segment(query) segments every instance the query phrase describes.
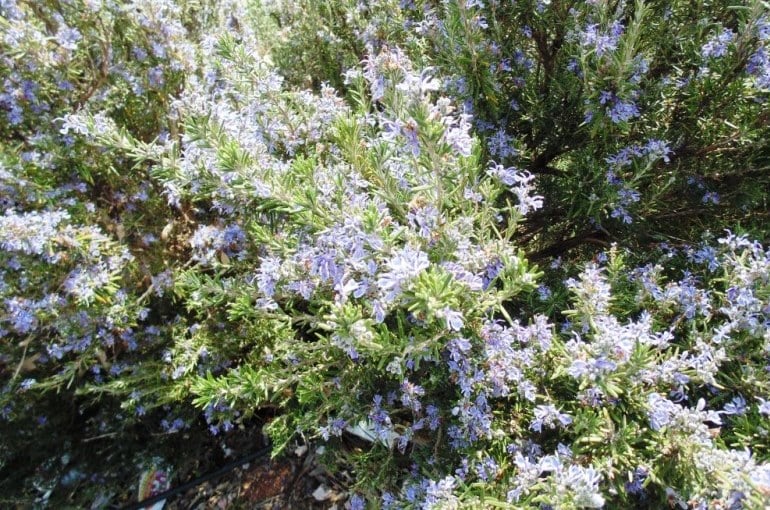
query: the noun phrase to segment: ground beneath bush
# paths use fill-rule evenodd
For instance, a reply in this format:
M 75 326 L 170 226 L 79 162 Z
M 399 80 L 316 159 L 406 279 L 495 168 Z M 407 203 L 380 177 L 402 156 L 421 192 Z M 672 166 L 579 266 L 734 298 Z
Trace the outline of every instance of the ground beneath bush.
M 311 509 L 327 509 L 341 506 L 341 493 L 333 488 L 338 484 L 314 461 L 314 456 L 307 453 L 301 457 L 272 460 L 262 459 L 235 469 L 217 480 L 206 482 L 168 501 L 165 507 L 168 510 L 198 510 L 209 509 L 230 510 L 245 509 L 276 510 L 304 508 Z M 325 496 L 320 502 L 316 496 Z
M 324 510 L 343 507 L 346 497 L 344 488 L 351 480 L 349 474 L 333 475 L 320 464 L 315 451 L 304 446 L 287 448 L 286 454 L 279 458 L 271 459 L 269 453 L 246 464 L 242 464 L 224 473 L 168 498 L 163 508 L 167 510 L 197 510 L 210 509 L 225 510 L 256 509 L 260 510 L 307 509 Z M 169 461 L 167 465 L 172 471 L 171 490 L 189 482 L 193 482 L 261 449 L 266 445 L 260 426 L 254 425 L 217 438 L 190 437 L 191 442 L 177 453 L 176 462 Z M 132 501 L 137 497 L 135 493 L 127 495 Z
M 168 477 L 168 490 L 173 493 L 166 498 L 164 509 L 173 510 L 303 509 L 324 510 L 343 507 L 352 478 L 348 473 L 331 473 L 322 466 L 314 449 L 295 445 L 288 448 L 280 458 L 271 459 L 269 451 L 246 464 L 241 459 L 252 457 L 266 448 L 268 441 L 261 430 L 270 417 L 263 415 L 215 437 L 202 422 L 174 434 L 159 434 L 138 425 L 125 431 L 122 435 L 105 434 L 93 437 L 78 437 L 74 431 L 66 431 L 70 442 L 57 449 L 45 447 L 49 460 L 40 460 L 37 473 L 26 473 L 30 489 L 16 495 L 8 491 L 10 487 L 22 487 L 22 482 L 4 479 L 7 470 L 0 472 L 0 508 L 18 509 L 39 508 L 81 508 L 119 510 L 135 507 L 143 473 L 162 473 Z M 99 473 L 99 478 L 84 476 L 73 483 L 65 483 L 68 472 Z M 34 484 L 34 477 L 46 479 L 59 478 L 59 484 L 47 488 Z M 174 490 L 187 484 L 193 487 L 180 492 Z M 154 494 L 164 492 L 162 486 Z M 22 478 L 25 473 L 15 473 Z

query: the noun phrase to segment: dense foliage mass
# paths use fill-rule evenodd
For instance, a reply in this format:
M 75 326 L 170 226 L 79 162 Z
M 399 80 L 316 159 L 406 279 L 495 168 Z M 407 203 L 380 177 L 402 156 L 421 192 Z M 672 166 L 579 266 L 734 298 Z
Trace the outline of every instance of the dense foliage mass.
M 0 2 L 0 367 L 0 492 L 12 502 L 100 507 L 120 503 L 111 488 L 138 474 L 135 460 L 118 453 L 120 442 L 140 426 L 155 438 L 205 430 L 217 436 L 264 419 L 277 456 L 299 441 L 313 446 L 331 470 L 353 469 L 347 508 L 762 508 L 770 502 L 770 260 L 767 199 L 770 191 L 770 7 L 766 2 L 458 0 L 299 1 L 112 0 L 4 1 Z

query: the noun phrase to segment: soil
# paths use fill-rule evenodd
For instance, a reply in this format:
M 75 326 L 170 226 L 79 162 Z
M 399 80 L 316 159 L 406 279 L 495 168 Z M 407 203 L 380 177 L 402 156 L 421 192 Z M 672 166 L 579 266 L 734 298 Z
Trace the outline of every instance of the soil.
M 298 509 L 321 510 L 343 508 L 346 498 L 342 483 L 324 469 L 318 462 L 314 450 L 303 446 L 287 450 L 287 454 L 272 460 L 269 455 L 257 459 L 167 499 L 164 509 L 169 510 L 290 510 Z M 234 431 L 221 438 L 208 444 L 209 455 L 199 455 L 196 463 L 171 467 L 176 473 L 171 482 L 171 489 L 212 472 L 229 463 L 260 449 L 266 444 L 258 426 L 238 431 Z M 199 454 L 206 449 L 204 445 L 190 445 L 187 454 L 194 450 Z
M 40 464 L 44 479 L 57 478 L 64 480 L 66 472 L 101 473 L 101 478 L 81 477 L 75 483 L 51 485 L 44 502 L 40 499 L 41 490 L 31 483 L 32 489 L 23 492 L 24 486 L 17 484 L 21 489 L 18 496 L 0 491 L 0 508 L 81 508 L 119 510 L 135 506 L 140 483 L 146 483 L 153 470 L 168 478 L 168 491 L 195 481 L 224 469 L 232 468 L 183 492 L 169 495 L 162 508 L 170 510 L 237 510 L 246 509 L 265 510 L 294 509 L 327 510 L 344 508 L 347 492 L 344 487 L 351 481 L 345 473 L 332 475 L 320 463 L 314 449 L 296 445 L 288 448 L 281 457 L 271 460 L 269 453 L 246 464 L 236 465 L 238 461 L 264 449 L 268 442 L 262 432 L 265 420 L 255 419 L 225 433 L 211 435 L 205 426 L 191 427 L 175 434 L 156 434 L 136 427 L 120 436 L 109 434 L 75 440 L 47 452 L 52 460 Z M 63 453 L 72 452 L 70 463 L 62 464 Z M 160 505 L 145 507 L 159 510 Z M 157 493 L 163 491 L 165 487 L 157 487 Z
M 340 492 L 329 488 L 328 499 L 319 502 L 313 494 L 319 486 L 329 487 L 335 485 L 320 466 L 315 465 L 314 455 L 306 453 L 302 457 L 294 456 L 274 460 L 262 459 L 235 469 L 218 479 L 206 482 L 168 501 L 164 508 L 168 510 L 234 510 L 249 509 L 262 510 L 321 509 L 340 508 L 342 497 Z

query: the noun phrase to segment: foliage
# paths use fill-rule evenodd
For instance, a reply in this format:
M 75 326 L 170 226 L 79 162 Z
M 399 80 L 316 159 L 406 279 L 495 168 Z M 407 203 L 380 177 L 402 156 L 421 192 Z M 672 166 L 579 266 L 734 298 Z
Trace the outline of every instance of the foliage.
M 217 435 L 266 417 L 276 456 L 298 440 L 323 447 L 323 460 L 332 469 L 355 468 L 348 508 L 661 508 L 761 508 L 770 497 L 768 456 L 770 268 L 766 215 L 770 12 L 764 2 L 506 2 L 472 0 L 351 2 L 105 2 L 82 0 L 70 2 L 4 2 L 0 7 L 3 82 L 0 169 L 0 346 L 3 492 L 42 505 L 108 503 L 114 495 L 88 487 L 86 479 L 119 481 L 125 467 L 93 471 L 86 444 L 97 437 L 125 438 L 137 425 L 167 435 L 205 430 Z

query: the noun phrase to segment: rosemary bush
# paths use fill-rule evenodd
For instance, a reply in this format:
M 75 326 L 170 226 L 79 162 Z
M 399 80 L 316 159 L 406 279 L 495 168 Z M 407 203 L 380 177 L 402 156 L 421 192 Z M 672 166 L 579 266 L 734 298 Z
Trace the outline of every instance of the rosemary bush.
M 4 73 L 0 135 L 0 261 L 0 368 L 4 374 L 0 470 L 9 474 L 3 490 L 41 505 L 66 499 L 85 506 L 97 496 L 88 482 L 119 480 L 116 469 L 95 470 L 83 454 L 86 436 L 111 435 L 119 439 L 136 424 L 167 435 L 206 428 L 215 436 L 270 416 L 265 429 L 278 456 L 299 440 L 314 446 L 331 470 L 353 468 L 348 508 L 762 508 L 770 497 L 768 454 L 770 269 L 766 219 L 770 15 L 764 2 L 504 2 L 471 0 L 351 2 L 180 2 L 5 2 L 0 6 Z

